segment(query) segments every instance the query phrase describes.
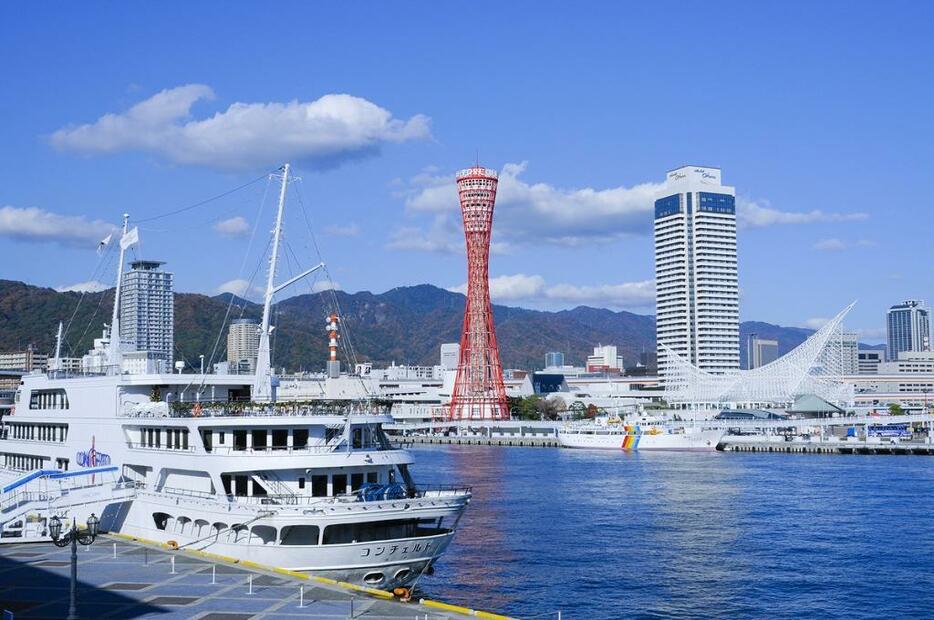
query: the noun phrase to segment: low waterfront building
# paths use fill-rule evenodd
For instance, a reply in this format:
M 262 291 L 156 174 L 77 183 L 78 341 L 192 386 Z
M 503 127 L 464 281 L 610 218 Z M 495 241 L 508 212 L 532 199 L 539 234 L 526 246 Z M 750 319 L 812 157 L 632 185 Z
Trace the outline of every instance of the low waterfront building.
M 0 370 L 5 370 L 31 372 L 39 370 L 45 370 L 48 365 L 48 355 L 36 352 L 31 344 L 25 350 L 21 351 L 0 353 Z
M 878 374 L 880 365 L 884 360 L 884 350 L 876 349 L 858 349 L 858 374 Z
M 599 345 L 594 348 L 593 356 L 588 356 L 586 366 L 587 372 L 621 373 L 624 367 L 623 358 L 619 356 L 615 345 Z

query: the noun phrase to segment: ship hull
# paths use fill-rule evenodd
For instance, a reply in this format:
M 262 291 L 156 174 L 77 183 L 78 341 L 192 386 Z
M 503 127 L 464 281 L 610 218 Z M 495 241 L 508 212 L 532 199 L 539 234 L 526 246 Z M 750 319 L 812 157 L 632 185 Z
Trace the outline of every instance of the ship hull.
M 602 430 L 588 431 L 576 431 L 558 430 L 558 445 L 568 448 L 632 451 L 711 451 L 715 450 L 722 436 L 722 430 L 708 430 L 680 433 L 631 433 Z

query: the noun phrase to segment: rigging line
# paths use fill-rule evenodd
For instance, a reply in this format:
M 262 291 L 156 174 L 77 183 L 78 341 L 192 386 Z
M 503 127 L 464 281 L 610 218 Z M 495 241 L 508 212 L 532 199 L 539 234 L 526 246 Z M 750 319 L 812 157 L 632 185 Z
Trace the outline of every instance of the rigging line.
M 348 362 L 353 364 L 354 368 L 356 367 L 357 359 L 350 335 L 350 330 L 342 311 L 334 288 L 334 282 L 332 278 L 326 262 L 323 270 L 327 280 L 330 285 L 330 293 L 334 307 L 337 313 L 341 318 L 343 329 L 342 345 L 346 341 L 346 346 L 349 351 Z M 300 191 L 301 181 L 299 178 L 294 191 L 298 201 L 305 225 L 310 237 L 319 261 L 324 263 L 321 253 L 313 228 Z
M 262 214 L 264 210 L 269 187 L 272 179 L 271 174 L 264 175 L 267 180 L 254 222 L 254 224 L 246 251 L 244 253 L 240 268 L 238 272 L 238 280 L 242 275 L 244 270 L 251 250 L 255 240 L 256 234 Z M 220 326 L 214 343 L 209 361 L 211 366 L 213 366 L 218 346 L 223 334 L 224 329 L 229 319 L 235 296 L 231 294 L 227 307 L 223 321 Z M 269 248 L 270 240 L 247 286 L 252 286 L 252 282 Z M 199 391 L 203 390 L 206 377 L 202 377 L 201 383 L 199 386 Z M 245 305 L 241 308 L 240 315 L 242 317 L 245 308 Z M 247 290 L 242 292 L 246 294 Z
M 73 312 L 66 325 L 62 333 L 62 341 L 68 348 L 74 355 L 74 348 L 69 345 L 67 341 L 67 336 L 74 321 L 86 296 L 91 291 L 87 290 L 82 291 Z M 108 245 L 104 253 L 99 257 L 96 265 L 91 275 L 89 282 L 94 282 L 102 270 L 104 265 L 109 263 L 113 250 L 114 245 Z
M 265 173 L 261 176 L 239 186 L 212 197 L 184 207 L 158 215 L 147 218 L 134 220 L 134 224 L 139 224 L 152 221 L 179 214 L 191 210 L 209 203 L 237 192 L 258 182 L 269 177 L 274 171 Z

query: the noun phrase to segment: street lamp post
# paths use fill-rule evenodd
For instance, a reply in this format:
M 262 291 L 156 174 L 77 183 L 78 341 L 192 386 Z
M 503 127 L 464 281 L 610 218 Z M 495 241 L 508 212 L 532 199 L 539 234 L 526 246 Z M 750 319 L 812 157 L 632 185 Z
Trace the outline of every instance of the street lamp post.
M 67 620 L 78 620 L 77 607 L 77 543 L 87 546 L 93 543 L 98 532 L 99 520 L 93 513 L 87 520 L 87 529 L 79 531 L 74 517 L 69 530 L 63 535 L 62 531 L 63 525 L 58 516 L 53 516 L 49 523 L 49 532 L 53 542 L 56 546 L 62 548 L 71 545 L 71 575 L 69 608 Z

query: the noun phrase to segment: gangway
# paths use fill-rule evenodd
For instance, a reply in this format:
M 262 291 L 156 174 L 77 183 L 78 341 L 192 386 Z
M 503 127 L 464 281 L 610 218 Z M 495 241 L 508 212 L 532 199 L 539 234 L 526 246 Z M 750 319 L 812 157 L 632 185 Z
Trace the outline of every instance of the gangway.
M 66 516 L 69 510 L 81 506 L 92 506 L 99 511 L 109 503 L 131 500 L 136 497 L 136 484 L 131 482 L 121 482 L 115 474 L 119 468 L 115 466 L 103 466 L 74 471 L 66 471 L 50 469 L 35 470 L 5 484 L 0 489 L 0 543 L 24 542 L 44 536 L 46 521 L 54 515 Z

